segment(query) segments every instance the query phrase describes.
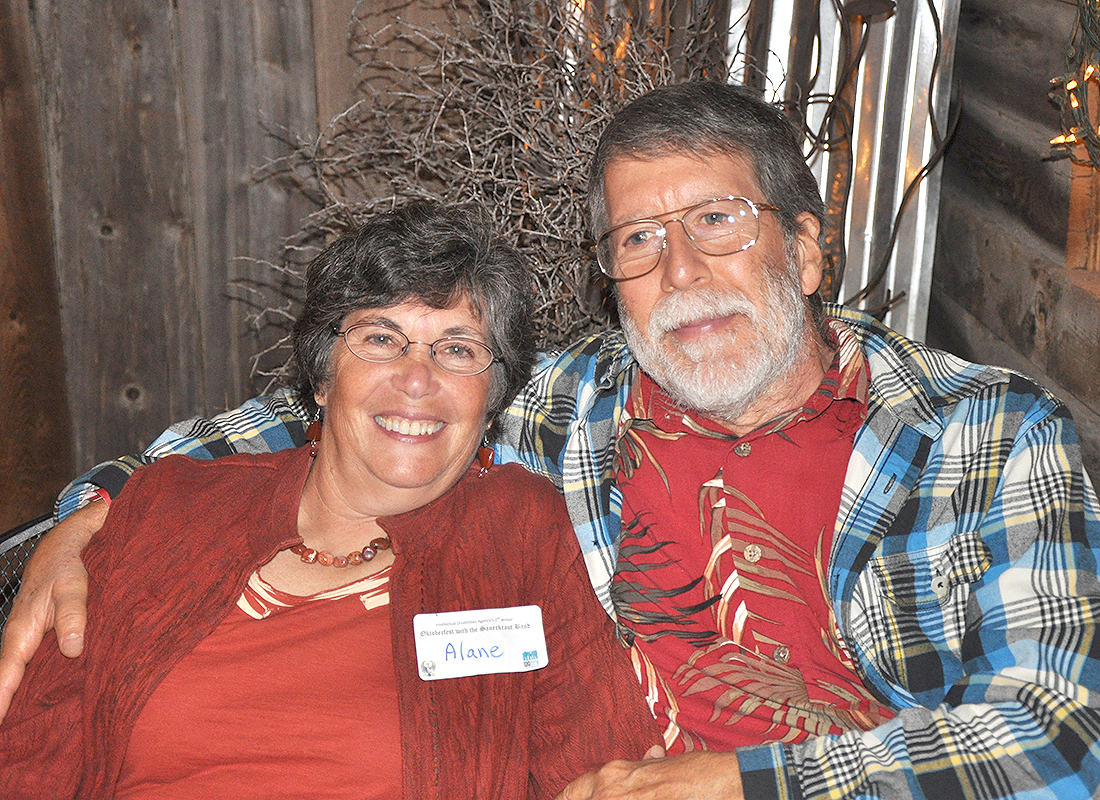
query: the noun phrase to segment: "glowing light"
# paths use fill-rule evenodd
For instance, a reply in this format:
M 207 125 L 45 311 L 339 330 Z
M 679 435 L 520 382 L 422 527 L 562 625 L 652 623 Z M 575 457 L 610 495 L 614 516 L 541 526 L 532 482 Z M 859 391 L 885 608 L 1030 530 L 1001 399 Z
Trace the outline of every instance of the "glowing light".
M 1077 79 L 1072 79 L 1066 83 L 1065 87 L 1067 91 L 1072 91 L 1077 88 L 1078 84 Z
M 1069 96 L 1071 107 L 1075 109 L 1079 107 L 1079 102 L 1076 95 L 1072 94 Z
M 1050 140 L 1050 144 L 1053 146 L 1068 144 L 1072 144 L 1078 141 L 1078 138 L 1075 133 L 1069 133 L 1065 134 L 1059 135 Z
M 1091 64 L 1086 67 L 1084 74 L 1084 78 L 1086 81 L 1091 79 L 1096 71 L 1096 67 Z

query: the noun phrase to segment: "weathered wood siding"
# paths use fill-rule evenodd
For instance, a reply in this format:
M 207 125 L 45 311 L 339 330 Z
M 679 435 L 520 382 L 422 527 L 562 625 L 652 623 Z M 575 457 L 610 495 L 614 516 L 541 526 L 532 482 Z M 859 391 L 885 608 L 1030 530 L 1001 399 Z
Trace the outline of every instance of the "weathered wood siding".
M 349 51 L 349 27 L 359 0 L 316 0 L 313 4 L 313 41 L 316 71 L 318 117 L 323 125 L 348 108 L 360 97 L 356 89 L 358 78 L 358 65 Z
M 270 131 L 312 136 L 317 128 L 312 33 L 309 0 L 285 0 L 279 3 L 212 0 L 47 0 L 33 4 L 44 82 L 45 124 L 76 468 L 119 454 L 140 451 L 170 421 L 235 405 L 254 392 L 248 380 L 249 358 L 260 345 L 244 324 L 248 306 L 230 298 L 230 283 L 275 279 L 262 262 L 278 259 L 283 238 L 298 229 L 309 207 L 297 189 L 275 180 L 257 180 L 258 169 L 287 150 Z
M 1069 404 L 1077 421 L 1087 466 L 1093 478 L 1100 478 L 1100 272 L 1066 268 L 1066 238 L 1069 210 L 1071 164 L 1068 160 L 1050 161 L 1049 140 L 1060 132 L 1057 109 L 1048 99 L 1049 79 L 1064 72 L 1066 48 L 1073 28 L 1077 4 L 1060 0 L 1032 0 L 1011 4 L 993 0 L 962 0 L 954 73 L 961 83 L 961 121 L 944 166 L 934 280 L 927 339 L 972 360 L 1008 366 L 1038 378 Z
M 70 478 L 71 468 L 68 416 L 65 401 L 65 378 L 50 220 L 50 209 L 42 144 L 37 82 L 28 9 L 21 0 L 0 0 L 0 402 L 6 421 L 0 433 L 0 531 L 50 510 L 57 487 Z

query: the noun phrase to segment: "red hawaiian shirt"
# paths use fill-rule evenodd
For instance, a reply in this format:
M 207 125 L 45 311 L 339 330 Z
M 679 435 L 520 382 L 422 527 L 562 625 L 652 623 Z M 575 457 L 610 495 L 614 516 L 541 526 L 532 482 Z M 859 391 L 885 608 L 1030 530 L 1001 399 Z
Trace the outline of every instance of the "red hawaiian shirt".
M 869 371 L 857 347 L 839 354 L 817 390 L 803 406 L 739 438 L 709 418 L 682 410 L 644 374 L 634 387 L 618 443 L 618 482 L 623 494 L 623 531 L 612 597 L 619 617 L 621 634 L 630 644 L 654 713 L 664 728 L 668 751 L 719 750 L 772 741 L 795 742 L 811 736 L 871 728 L 893 715 L 861 683 L 839 635 L 827 593 L 828 558 L 845 472 L 856 433 L 866 413 Z

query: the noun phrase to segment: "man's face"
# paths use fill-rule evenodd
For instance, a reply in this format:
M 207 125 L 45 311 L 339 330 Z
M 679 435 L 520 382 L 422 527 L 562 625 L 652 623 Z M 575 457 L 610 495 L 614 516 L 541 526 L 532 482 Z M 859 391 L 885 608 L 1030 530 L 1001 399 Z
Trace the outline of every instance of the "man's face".
M 646 275 L 616 284 L 621 321 L 631 349 L 644 370 L 681 404 L 732 422 L 773 394 L 783 404 L 790 385 L 816 384 L 816 377 L 801 373 L 820 367 L 809 357 L 814 348 L 813 325 L 809 319 L 804 296 L 816 290 L 821 278 L 821 253 L 816 241 L 818 222 L 808 213 L 799 218 L 804 229 L 787 249 L 776 213 L 760 211 L 760 234 L 754 247 L 726 256 L 710 256 L 692 247 L 679 223 L 668 224 L 665 248 L 656 269 Z M 668 212 L 718 197 L 742 196 L 758 203 L 766 201 L 749 164 L 738 156 L 716 155 L 703 160 L 689 155 L 672 155 L 649 160 L 622 158 L 612 161 L 606 172 L 605 184 L 610 226 L 641 218 L 670 219 Z M 788 409 L 778 406 L 775 415 Z

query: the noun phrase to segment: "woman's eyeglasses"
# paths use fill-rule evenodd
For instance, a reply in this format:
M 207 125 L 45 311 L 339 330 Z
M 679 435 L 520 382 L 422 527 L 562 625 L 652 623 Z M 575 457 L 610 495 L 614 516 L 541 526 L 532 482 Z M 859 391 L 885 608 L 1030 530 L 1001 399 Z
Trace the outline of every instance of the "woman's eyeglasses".
M 464 337 L 445 337 L 431 343 L 410 341 L 403 333 L 385 325 L 368 322 L 353 325 L 342 331 L 334 330 L 334 334 L 341 337 L 352 354 L 361 360 L 377 363 L 391 362 L 405 355 L 412 344 L 422 344 L 429 347 L 431 358 L 443 370 L 454 375 L 477 375 L 488 369 L 496 358 L 493 351 L 482 342 Z

